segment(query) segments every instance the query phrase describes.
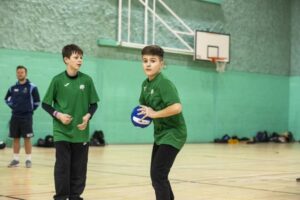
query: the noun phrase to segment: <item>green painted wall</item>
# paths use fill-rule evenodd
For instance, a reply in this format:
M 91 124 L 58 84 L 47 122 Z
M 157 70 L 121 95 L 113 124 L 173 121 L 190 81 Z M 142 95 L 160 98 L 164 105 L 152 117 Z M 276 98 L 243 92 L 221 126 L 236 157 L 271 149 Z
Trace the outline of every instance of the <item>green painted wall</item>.
M 300 1 L 294 0 L 292 0 L 291 7 L 291 66 L 290 89 L 290 94 L 289 121 L 289 130 L 290 130 L 294 133 L 300 134 L 300 95 L 299 91 L 300 85 L 300 27 L 299 23 L 300 17 L 299 13 L 300 11 Z
M 288 97 L 289 77 L 280 76 L 234 72 L 219 74 L 213 69 L 209 69 L 179 65 L 168 65 L 164 72 L 177 86 L 182 101 L 189 134 L 188 142 L 207 142 L 226 133 L 242 136 L 253 136 L 257 130 L 283 131 L 288 129 L 288 99 L 283 97 Z M 91 130 L 100 129 L 104 131 L 108 143 L 150 143 L 152 139 L 152 127 L 145 129 L 133 128 L 129 118 L 132 108 L 138 104 L 141 82 L 145 79 L 140 62 L 119 60 L 102 59 L 86 56 L 82 70 L 93 77 L 101 100 L 99 108 L 91 124 Z M 21 63 L 28 67 L 30 80 L 38 85 L 41 96 L 43 96 L 53 76 L 62 71 L 65 67 L 59 54 L 44 53 L 23 51 L 0 49 L 1 68 L 0 81 L 2 88 L 0 95 L 4 97 L 7 88 L 15 82 L 15 66 Z M 35 139 L 51 133 L 52 127 L 51 117 L 40 108 L 34 116 Z M 8 107 L 0 103 L 1 116 L 0 136 L 5 138 L 8 131 L 7 125 L 10 115 Z
M 290 96 L 289 105 L 289 130 L 298 135 L 296 136 L 299 136 L 300 130 L 300 95 L 299 91 L 300 85 L 300 77 L 298 76 L 294 76 L 290 78 L 290 93 L 289 98 Z
M 296 0 L 253 0 L 249 1 L 233 0 L 224 0 L 220 5 L 197 0 L 164 0 L 192 29 L 231 33 L 231 63 L 227 65 L 228 71 L 224 74 L 217 74 L 214 70 L 215 66 L 210 63 L 192 60 L 191 56 L 171 54 L 166 55 L 167 68 L 164 73 L 176 84 L 182 100 L 189 133 L 188 142 L 203 142 L 210 141 L 226 133 L 249 137 L 259 130 L 264 130 L 281 132 L 290 129 L 300 138 L 298 125 L 298 91 L 300 70 L 299 65 L 299 15 L 300 3 Z M 15 67 L 20 64 L 28 66 L 30 79 L 37 84 L 43 97 L 51 78 L 65 68 L 60 55 L 61 47 L 68 43 L 76 43 L 85 50 L 85 63 L 82 70 L 94 77 L 101 100 L 99 109 L 91 124 L 91 130 L 103 129 L 109 143 L 148 143 L 152 141 L 152 128 L 144 129 L 137 129 L 130 124 L 129 115 L 132 108 L 137 104 L 141 81 L 145 78 L 140 65 L 140 50 L 97 46 L 97 40 L 101 38 L 117 39 L 117 0 L 83 0 L 75 4 L 70 0 L 63 1 L 55 0 L 26 0 L 22 1 L 12 0 L 0 0 L 0 7 L 0 82 L 1 88 L 0 95 L 4 96 L 8 87 L 15 82 Z M 40 108 L 35 115 L 35 130 L 37 138 L 51 132 L 51 118 Z M 139 42 L 143 40 L 142 13 L 140 6 L 134 1 L 132 37 Z M 180 45 L 161 24 L 157 22 L 157 40 L 159 44 L 176 46 Z M 0 107 L 0 137 L 6 137 L 8 129 L 7 123 L 10 115 L 9 110 L 3 103 Z M 176 22 L 161 8 L 156 11 L 175 27 L 180 28 Z

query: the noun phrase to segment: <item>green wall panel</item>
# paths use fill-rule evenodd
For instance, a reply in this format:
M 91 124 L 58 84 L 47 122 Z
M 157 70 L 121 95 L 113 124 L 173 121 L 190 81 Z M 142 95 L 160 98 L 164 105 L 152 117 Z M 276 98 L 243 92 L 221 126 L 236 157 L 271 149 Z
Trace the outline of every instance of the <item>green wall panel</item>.
M 216 111 L 217 112 L 216 129 L 218 133 L 230 132 L 239 135 L 252 136 L 259 130 L 282 132 L 287 130 L 288 118 L 288 83 L 288 77 L 272 76 L 266 76 L 254 74 L 225 73 L 223 77 L 219 76 L 217 82 L 218 83 L 216 94 L 217 98 Z
M 189 132 L 188 142 L 207 142 L 226 133 L 249 137 L 259 130 L 264 130 L 281 132 L 290 129 L 299 139 L 299 96 L 297 91 L 300 86 L 300 71 L 299 14 L 300 4 L 298 0 L 253 0 L 249 1 L 225 0 L 221 4 L 209 3 L 198 0 L 164 0 L 192 29 L 231 33 L 231 61 L 225 74 L 217 74 L 214 70 L 214 65 L 207 62 L 193 61 L 191 56 L 166 54 L 167 68 L 163 71 L 176 85 L 180 93 Z M 81 70 L 93 76 L 101 100 L 99 108 L 91 123 L 91 130 L 103 129 L 108 143 L 148 143 L 152 141 L 152 127 L 145 129 L 139 129 L 132 126 L 129 119 L 131 109 L 138 104 L 140 85 L 145 78 L 140 64 L 140 50 L 117 47 L 98 46 L 97 40 L 102 38 L 117 40 L 117 0 L 85 0 L 72 5 L 71 1 L 47 0 L 43 1 L 31 0 L 19 1 L 3 0 L 0 3 L 0 77 L 0 94 L 3 98 L 7 90 L 15 81 L 15 68 L 19 63 L 29 67 L 29 79 L 38 85 L 42 97 L 53 76 L 65 69 L 60 53 L 62 46 L 68 43 L 80 44 L 85 53 L 85 60 Z M 132 38 L 137 42 L 143 42 L 143 9 L 137 2 L 133 2 L 132 19 Z M 36 139 L 50 133 L 52 125 L 51 118 L 40 108 L 35 114 L 35 125 Z M 163 45 L 180 46 L 179 42 L 157 21 L 157 42 Z M 0 138 L 6 138 L 10 111 L 4 103 L 0 105 Z M 179 25 L 161 6 L 156 11 L 174 28 L 181 30 Z M 128 35 L 124 34 L 121 38 L 126 39 Z M 149 26 L 149 32 L 153 31 Z
M 182 65 L 168 64 L 164 72 L 176 85 L 182 101 L 184 114 L 188 128 L 188 142 L 208 142 L 226 133 L 231 135 L 235 134 L 241 137 L 246 136 L 253 136 L 257 130 L 264 130 L 281 132 L 288 129 L 288 110 L 289 78 L 285 76 L 279 76 L 237 72 L 226 72 L 222 74 L 215 72 L 214 68 L 189 67 Z M 93 77 L 100 99 L 99 107 L 91 123 L 91 131 L 98 129 L 103 130 L 108 143 L 151 143 L 153 127 L 142 129 L 132 126 L 130 119 L 131 110 L 137 105 L 142 82 L 145 78 L 140 61 L 134 61 L 105 59 L 85 56 L 82 70 Z M 52 77 L 65 69 L 61 56 L 57 54 L 0 49 L 0 68 L 1 72 L 0 77 L 1 90 L 0 94 L 3 98 L 8 88 L 15 82 L 15 67 L 20 64 L 27 66 L 29 79 L 38 86 L 41 96 L 43 97 Z M 40 108 L 34 115 L 35 140 L 52 132 L 52 118 Z M 0 106 L 0 137 L 6 138 L 8 131 L 7 125 L 11 112 L 3 102 Z
M 293 132 L 299 139 L 300 133 L 300 94 L 299 90 L 300 86 L 300 78 L 299 76 L 295 77 L 297 76 L 290 78 L 290 93 L 289 98 L 290 96 L 289 103 L 289 130 Z
M 299 91 L 300 85 L 300 44 L 300 27 L 299 23 L 300 17 L 299 13 L 300 11 L 300 1 L 296 0 L 292 0 L 291 7 L 292 12 L 291 13 L 291 69 L 290 76 L 291 74 L 290 80 L 289 103 L 289 129 L 299 137 L 300 133 L 300 95 Z

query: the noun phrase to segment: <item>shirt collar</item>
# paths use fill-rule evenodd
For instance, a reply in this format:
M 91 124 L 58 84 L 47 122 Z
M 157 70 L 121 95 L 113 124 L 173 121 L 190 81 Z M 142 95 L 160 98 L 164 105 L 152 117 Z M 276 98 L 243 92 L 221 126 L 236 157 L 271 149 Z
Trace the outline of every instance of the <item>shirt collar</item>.
M 150 83 L 151 83 L 155 82 L 163 77 L 163 76 L 161 72 L 160 72 L 154 77 L 155 78 L 150 81 L 147 77 L 147 82 Z
M 72 79 L 76 79 L 78 76 L 79 72 L 79 70 L 75 76 L 72 76 L 68 75 L 67 71 L 65 71 L 65 75 L 69 78 Z
M 25 85 L 30 83 L 29 79 L 26 79 L 26 82 L 24 84 L 20 84 L 18 80 L 16 83 L 16 85 Z

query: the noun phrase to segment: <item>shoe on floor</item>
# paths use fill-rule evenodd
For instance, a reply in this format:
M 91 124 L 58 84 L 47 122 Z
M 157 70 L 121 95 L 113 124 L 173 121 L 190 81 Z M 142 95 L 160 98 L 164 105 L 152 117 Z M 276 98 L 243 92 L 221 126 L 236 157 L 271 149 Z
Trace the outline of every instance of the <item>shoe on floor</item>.
M 19 163 L 20 162 L 16 160 L 12 160 L 8 166 L 10 168 L 14 167 L 18 167 Z
M 26 168 L 31 168 L 32 166 L 32 162 L 30 160 L 26 160 L 25 164 Z

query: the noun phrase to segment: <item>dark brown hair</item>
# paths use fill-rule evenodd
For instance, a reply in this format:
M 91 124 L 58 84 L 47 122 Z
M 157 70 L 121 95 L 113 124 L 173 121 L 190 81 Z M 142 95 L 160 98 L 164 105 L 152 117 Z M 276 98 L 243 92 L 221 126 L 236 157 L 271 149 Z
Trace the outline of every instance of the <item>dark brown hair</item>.
M 162 61 L 164 57 L 164 51 L 160 46 L 156 45 L 150 45 L 145 47 L 144 47 L 141 52 L 142 56 L 145 55 L 150 55 L 159 56 L 161 59 Z
M 62 50 L 62 55 L 64 60 L 65 57 L 70 58 L 70 57 L 73 53 L 77 53 L 78 54 L 83 55 L 83 53 L 82 49 L 78 46 L 74 44 L 71 44 L 64 46 Z
M 26 74 L 27 74 L 27 68 L 25 66 L 19 65 L 18 67 L 17 65 L 16 71 L 20 69 L 24 69 Z

